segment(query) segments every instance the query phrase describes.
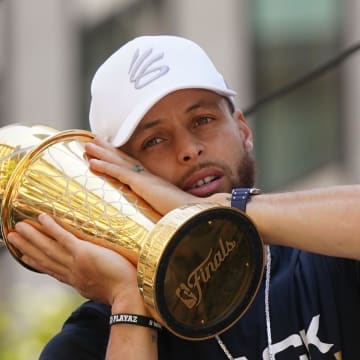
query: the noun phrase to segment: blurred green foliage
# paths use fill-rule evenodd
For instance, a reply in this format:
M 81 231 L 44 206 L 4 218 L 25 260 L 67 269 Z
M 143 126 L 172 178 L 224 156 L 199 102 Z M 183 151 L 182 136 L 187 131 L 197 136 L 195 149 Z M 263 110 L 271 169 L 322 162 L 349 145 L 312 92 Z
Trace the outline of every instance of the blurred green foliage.
M 65 320 L 78 305 L 84 301 L 82 297 L 70 290 L 66 291 L 60 288 L 33 288 L 23 285 L 16 289 L 16 294 L 10 304 L 2 302 L 0 302 L 0 356 L 1 360 L 37 360 L 44 346 L 61 328 Z

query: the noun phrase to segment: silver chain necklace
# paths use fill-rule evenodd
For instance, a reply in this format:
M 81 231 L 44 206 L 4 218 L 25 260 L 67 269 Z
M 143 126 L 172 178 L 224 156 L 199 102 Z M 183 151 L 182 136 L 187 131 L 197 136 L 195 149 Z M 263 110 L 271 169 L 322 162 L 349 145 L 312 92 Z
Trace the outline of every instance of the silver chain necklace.
M 271 328 L 270 317 L 269 296 L 271 272 L 271 255 L 270 248 L 267 244 L 265 248 L 267 255 L 266 263 L 265 286 L 265 313 L 266 325 L 268 345 L 268 356 L 269 360 L 275 360 L 272 352 L 272 341 Z M 230 352 L 222 340 L 219 335 L 216 335 L 215 339 L 222 350 L 226 356 L 228 360 L 235 360 L 235 359 Z

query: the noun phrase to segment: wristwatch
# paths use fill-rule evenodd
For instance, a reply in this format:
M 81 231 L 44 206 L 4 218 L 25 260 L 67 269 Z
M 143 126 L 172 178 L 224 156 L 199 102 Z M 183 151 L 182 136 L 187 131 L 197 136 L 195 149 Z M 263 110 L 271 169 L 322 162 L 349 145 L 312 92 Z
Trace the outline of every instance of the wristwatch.
M 241 210 L 245 212 L 247 203 L 249 200 L 250 196 L 260 194 L 261 190 L 257 188 L 235 188 L 232 190 L 231 203 L 231 207 L 233 207 Z

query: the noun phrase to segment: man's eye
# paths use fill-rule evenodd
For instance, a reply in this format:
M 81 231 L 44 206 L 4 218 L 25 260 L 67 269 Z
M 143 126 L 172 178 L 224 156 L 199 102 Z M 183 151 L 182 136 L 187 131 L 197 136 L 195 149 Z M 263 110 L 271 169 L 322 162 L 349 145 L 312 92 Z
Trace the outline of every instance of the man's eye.
M 195 127 L 202 125 L 207 124 L 213 120 L 212 118 L 208 116 L 203 116 L 205 117 L 198 118 L 195 123 Z
M 146 148 L 154 146 L 162 142 L 162 139 L 158 137 L 155 137 L 151 139 L 147 141 L 146 141 L 143 147 Z

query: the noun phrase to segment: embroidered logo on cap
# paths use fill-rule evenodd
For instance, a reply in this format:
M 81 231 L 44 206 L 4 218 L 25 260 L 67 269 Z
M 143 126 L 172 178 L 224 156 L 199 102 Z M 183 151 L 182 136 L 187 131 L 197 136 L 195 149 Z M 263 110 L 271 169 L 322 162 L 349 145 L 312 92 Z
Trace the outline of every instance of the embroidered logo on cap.
M 165 75 L 169 70 L 169 66 L 165 65 L 159 65 L 158 63 L 164 56 L 163 52 L 157 54 L 153 54 L 153 49 L 149 47 L 141 56 L 138 48 L 135 52 L 129 69 L 130 78 L 130 82 L 134 83 L 134 87 L 137 89 L 140 89 L 151 83 L 157 79 Z

